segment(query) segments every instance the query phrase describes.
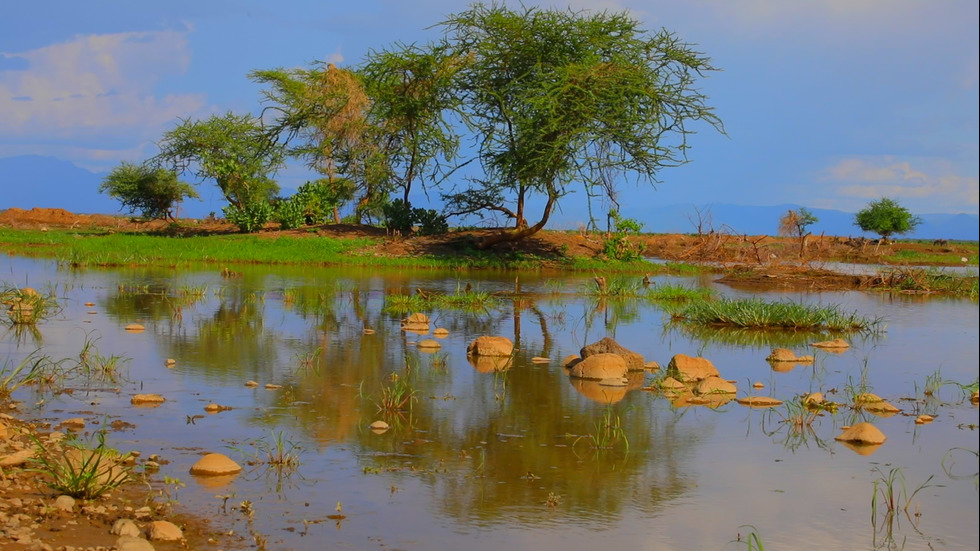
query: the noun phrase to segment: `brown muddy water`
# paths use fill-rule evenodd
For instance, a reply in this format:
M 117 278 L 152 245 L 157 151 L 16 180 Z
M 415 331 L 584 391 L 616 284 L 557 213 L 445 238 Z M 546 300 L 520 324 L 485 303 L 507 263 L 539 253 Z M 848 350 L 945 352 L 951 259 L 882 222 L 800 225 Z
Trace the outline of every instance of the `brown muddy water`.
M 26 415 L 53 422 L 82 415 L 91 428 L 118 418 L 134 426 L 108 432 L 109 445 L 165 459 L 158 476 L 180 479 L 179 503 L 251 543 L 257 534 L 267 549 L 493 549 L 744 549 L 753 530 L 767 549 L 974 549 L 978 538 L 978 410 L 959 387 L 946 383 L 929 397 L 924 392 L 931 378 L 968 384 L 978 380 L 978 305 L 972 301 L 861 293 L 747 293 L 716 286 L 721 294 L 826 304 L 886 320 L 881 333 L 848 336 L 853 347 L 838 355 L 807 347 L 835 335 L 739 332 L 673 326 L 660 306 L 641 299 L 601 302 L 580 293 L 592 278 L 567 276 L 557 280 L 526 273 L 476 274 L 244 266 L 235 277 L 223 277 L 219 270 L 63 270 L 53 262 L 0 256 L 0 280 L 56 293 L 63 311 L 31 332 L 0 328 L 0 358 L 15 363 L 36 349 L 53 358 L 75 358 L 86 340 L 94 341 L 99 354 L 127 357 L 118 380 L 71 380 L 71 393 L 29 386 L 15 393 Z M 730 402 L 714 408 L 673 403 L 662 394 L 640 390 L 658 377 L 656 372 L 633 375 L 629 390 L 574 384 L 560 365 L 562 358 L 606 336 L 664 366 L 678 353 L 704 356 L 738 386 L 738 396 L 771 396 L 787 401 L 816 390 L 845 405 L 803 427 L 793 425 L 791 408 L 752 409 Z M 429 310 L 433 325 L 450 331 L 433 354 L 414 344 L 433 335 L 402 332 L 399 314 L 384 311 L 389 294 L 465 288 L 488 292 L 521 290 L 534 296 L 506 299 L 480 311 Z M 195 478 L 187 471 L 203 452 L 221 452 L 244 464 L 278 439 L 300 460 L 294 469 L 255 464 L 228 482 Z M 515 341 L 518 349 L 508 370 L 495 372 L 468 362 L 465 347 L 479 335 L 503 335 Z M 926 484 L 910 501 L 908 512 L 886 517 L 879 497 L 877 520 L 872 519 L 873 488 L 893 471 L 903 478 L 907 496 Z M 834 439 L 844 425 L 872 421 L 888 438 L 881 447 L 856 451 Z M 379 414 L 377 405 L 394 372 L 415 391 L 416 402 L 400 414 Z M 858 387 L 876 393 L 903 410 L 887 418 L 851 409 L 845 402 Z M 764 360 L 775 345 L 815 356 L 815 364 L 773 367 Z M 591 438 L 606 421 L 618 422 L 622 438 L 599 450 Z M 149 392 L 168 398 L 159 408 L 135 408 L 129 401 L 134 394 Z M 655 280 L 694 286 L 714 286 L 711 276 Z M 382 418 L 392 426 L 376 435 L 368 425 Z M 232 408 L 213 415 L 203 411 L 209 402 Z M 920 412 L 937 416 L 931 424 L 914 424 Z M 129 323 L 143 323 L 143 333 L 125 332 Z M 240 506 L 247 500 L 254 512 L 249 521 Z

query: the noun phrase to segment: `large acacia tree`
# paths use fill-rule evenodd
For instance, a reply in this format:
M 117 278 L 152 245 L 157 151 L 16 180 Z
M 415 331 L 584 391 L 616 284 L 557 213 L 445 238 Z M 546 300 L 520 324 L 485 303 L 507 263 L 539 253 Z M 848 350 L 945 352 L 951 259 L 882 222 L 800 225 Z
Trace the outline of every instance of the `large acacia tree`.
M 283 154 L 281 148 L 269 136 L 259 119 L 250 115 L 229 112 L 223 115 L 214 115 L 204 120 L 183 120 L 173 129 L 165 133 L 159 145 L 160 152 L 153 161 L 172 167 L 177 173 L 190 172 L 202 179 L 213 179 L 233 208 L 241 212 L 255 203 L 267 203 L 278 191 L 278 186 L 271 176 L 283 165 Z
M 613 172 L 656 183 L 659 169 L 685 163 L 690 122 L 703 121 L 723 132 L 722 124 L 697 88 L 697 79 L 713 69 L 708 59 L 665 30 L 650 34 L 640 28 L 639 23 L 624 13 L 590 13 L 523 7 L 516 11 L 502 6 L 477 4 L 439 24 L 445 32 L 441 47 L 455 59 L 463 60 L 455 78 L 455 93 L 460 101 L 460 111 L 476 138 L 483 175 L 444 197 L 454 214 L 500 212 L 513 221 L 513 227 L 485 239 L 480 246 L 521 239 L 542 229 L 571 183 L 599 184 Z M 536 223 L 529 223 L 528 199 L 536 195 L 544 196 L 544 207 Z

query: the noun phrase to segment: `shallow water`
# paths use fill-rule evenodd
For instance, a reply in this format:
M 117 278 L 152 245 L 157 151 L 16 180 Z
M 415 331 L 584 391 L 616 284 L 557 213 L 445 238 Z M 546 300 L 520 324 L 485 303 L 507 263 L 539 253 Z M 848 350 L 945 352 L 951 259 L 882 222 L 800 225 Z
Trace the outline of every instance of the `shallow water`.
M 63 312 L 38 326 L 38 332 L 0 331 L 0 353 L 13 363 L 37 348 L 53 358 L 76 357 L 86 339 L 93 340 L 100 354 L 129 357 L 120 381 L 72 380 L 70 394 L 29 387 L 16 393 L 29 413 L 53 422 L 82 415 L 90 424 L 120 418 L 136 428 L 110 432 L 109 444 L 168 459 L 158 475 L 182 479 L 179 502 L 239 534 L 259 533 L 268 538 L 268 549 L 583 549 L 606 545 L 659 550 L 738 548 L 731 542 L 754 528 L 766 546 L 775 549 L 973 549 L 978 536 L 977 411 L 958 388 L 948 384 L 929 400 L 922 393 L 927 377 L 939 371 L 943 379 L 969 384 L 978 378 L 978 305 L 969 301 L 869 293 L 748 293 L 711 283 L 715 276 L 657 279 L 662 282 L 712 286 L 724 294 L 833 305 L 887 322 L 881 334 L 851 336 L 852 348 L 839 355 L 808 349 L 807 344 L 833 335 L 693 330 L 671 324 L 659 306 L 642 300 L 601 302 L 577 292 L 591 284 L 591 277 L 564 277 L 558 282 L 536 274 L 387 271 L 241 266 L 241 277 L 223 278 L 218 270 L 59 270 L 53 262 L 0 256 L 0 280 L 56 292 Z M 658 393 L 572 384 L 560 366 L 560 359 L 605 336 L 665 366 L 674 354 L 704 355 L 746 395 L 768 395 L 788 401 L 805 392 L 838 390 L 828 398 L 843 403 L 847 390 L 863 383 L 904 411 L 884 419 L 844 408 L 799 430 L 784 422 L 788 409 L 757 410 L 730 403 L 715 408 L 675 405 Z M 525 293 L 478 312 L 432 311 L 433 326 L 450 330 L 437 354 L 422 353 L 413 343 L 432 336 L 402 332 L 398 314 L 382 311 L 388 294 L 462 289 L 468 282 L 478 291 Z M 302 462 L 294 472 L 255 465 L 223 487 L 187 474 L 203 451 L 220 451 L 243 463 L 272 439 L 277 430 Z M 922 514 L 871 523 L 872 483 L 893 468 L 900 468 L 910 492 L 933 476 L 909 508 Z M 508 336 L 519 345 L 512 366 L 504 372 L 482 372 L 466 360 L 466 344 L 483 334 Z M 393 372 L 411 383 L 418 397 L 410 412 L 385 417 L 393 428 L 378 436 L 366 427 L 380 417 L 376 405 Z M 871 419 L 889 438 L 869 455 L 861 455 L 833 439 L 844 425 Z M 606 416 L 619 421 L 629 443 L 595 451 L 588 440 Z M 774 345 L 817 356 L 815 363 L 777 372 L 764 359 Z M 163 394 L 168 402 L 156 408 L 135 408 L 129 398 L 140 391 Z M 234 506 L 250 500 L 256 513 L 250 524 Z M 279 391 L 244 387 L 246 380 L 283 385 Z M 202 409 L 211 401 L 234 408 L 211 416 Z M 913 424 L 918 412 L 938 415 L 931 425 Z M 125 324 L 144 323 L 143 333 L 125 333 Z M 635 376 L 630 387 L 641 387 L 655 375 Z M 345 520 L 332 521 L 339 501 Z M 551 364 L 531 363 L 534 356 L 551 358 Z M 224 512 L 220 496 L 231 496 Z

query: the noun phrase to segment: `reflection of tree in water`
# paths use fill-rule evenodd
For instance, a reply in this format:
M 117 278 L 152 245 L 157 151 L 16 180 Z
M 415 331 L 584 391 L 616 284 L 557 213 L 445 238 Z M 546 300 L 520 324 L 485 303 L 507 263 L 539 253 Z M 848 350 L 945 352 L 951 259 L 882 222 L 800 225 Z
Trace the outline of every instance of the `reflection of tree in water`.
M 450 358 L 451 367 L 435 368 L 440 355 L 422 353 L 411 343 L 422 337 L 401 332 L 396 320 L 384 317 L 382 300 L 349 289 L 333 291 L 293 289 L 290 308 L 297 316 L 310 321 L 306 335 L 290 345 L 305 355 L 317 350 L 317 368 L 294 367 L 293 384 L 286 391 L 268 396 L 277 404 L 271 417 L 255 416 L 253 422 L 295 426 L 295 431 L 325 446 L 331 443 L 354 443 L 365 471 L 390 471 L 389 476 L 415 476 L 431 485 L 446 516 L 490 525 L 512 520 L 520 511 L 522 522 L 533 522 L 536 512 L 547 515 L 545 504 L 549 491 L 561 496 L 563 508 L 586 521 L 633 507 L 650 512 L 686 491 L 682 464 L 697 440 L 695 434 L 685 434 L 666 408 L 650 408 L 648 394 L 634 393 L 612 406 L 629 438 L 629 449 L 594 450 L 585 435 L 594 432 L 606 406 L 583 399 L 558 365 L 533 365 L 531 349 L 519 350 L 508 372 L 492 374 L 467 373 L 474 381 L 466 396 L 450 397 L 455 371 L 472 368 L 460 358 Z M 452 334 L 500 334 L 503 327 L 521 349 L 532 345 L 546 357 L 554 351 L 548 316 L 534 301 L 519 298 L 505 303 L 507 307 L 476 314 L 451 311 L 432 312 L 433 327 L 446 327 Z M 419 399 L 409 413 L 384 415 L 375 406 L 391 373 L 397 373 L 417 390 Z M 366 429 L 369 423 L 384 417 L 393 428 L 380 436 Z M 246 303 L 238 311 L 240 332 L 261 327 L 249 324 Z M 365 326 L 375 331 L 364 335 Z M 290 407 L 297 400 L 303 407 Z

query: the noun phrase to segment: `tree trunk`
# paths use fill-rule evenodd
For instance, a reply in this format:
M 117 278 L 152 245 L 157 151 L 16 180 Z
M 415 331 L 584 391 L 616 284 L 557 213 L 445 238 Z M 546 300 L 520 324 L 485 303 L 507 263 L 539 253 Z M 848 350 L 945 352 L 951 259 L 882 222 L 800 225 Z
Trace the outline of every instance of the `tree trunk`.
M 492 234 L 482 239 L 477 245 L 477 249 L 484 250 L 500 243 L 517 241 L 530 236 L 542 229 L 548 221 L 552 210 L 557 199 L 556 193 L 550 193 L 542 215 L 541 220 L 532 226 L 527 226 L 526 220 L 522 226 L 519 222 L 517 227 Z

